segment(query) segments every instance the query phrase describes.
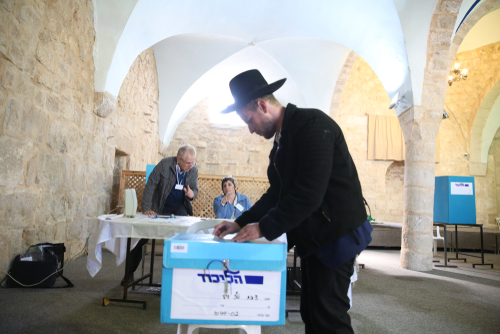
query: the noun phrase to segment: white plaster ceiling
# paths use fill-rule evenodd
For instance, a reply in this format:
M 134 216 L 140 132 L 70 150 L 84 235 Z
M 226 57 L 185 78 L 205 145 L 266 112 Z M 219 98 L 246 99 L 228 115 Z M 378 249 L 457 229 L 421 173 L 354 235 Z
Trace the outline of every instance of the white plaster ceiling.
M 414 104 L 420 104 L 426 58 L 426 52 L 430 23 L 438 0 L 363 0 L 343 1 L 337 0 L 283 1 L 257 0 L 250 2 L 224 0 L 214 1 L 192 0 L 179 1 L 169 0 L 122 0 L 94 0 L 96 11 L 96 91 L 107 91 L 116 97 L 132 63 L 142 51 L 153 45 L 158 68 L 160 95 L 160 137 L 167 145 L 178 124 L 192 107 L 215 90 L 228 89 L 229 78 L 240 72 L 252 68 L 259 68 L 269 81 L 287 77 L 287 84 L 279 91 L 284 102 L 293 102 L 305 107 L 316 107 L 328 112 L 333 89 L 348 51 L 353 50 L 369 64 L 378 76 L 392 101 L 401 100 L 396 110 L 397 115 Z
M 488 44 L 496 43 L 500 41 L 500 9 L 496 9 L 495 11 L 489 13 L 484 16 L 472 27 L 463 40 L 459 48 L 457 53 L 473 50 Z
M 336 80 L 346 59 L 349 49 L 334 42 L 305 38 L 288 38 L 271 40 L 252 46 L 230 37 L 227 43 L 233 46 L 234 50 L 214 47 L 224 43 L 223 39 L 217 38 L 213 42 L 214 36 L 193 34 L 172 37 L 156 44 L 154 48 L 159 73 L 168 73 L 174 75 L 159 75 L 159 90 L 167 93 L 160 95 L 160 124 L 167 124 L 166 128 L 160 128 L 160 137 L 165 143 L 169 143 L 178 125 L 194 105 L 206 97 L 222 91 L 229 91 L 228 84 L 231 78 L 246 69 L 258 68 L 270 83 L 283 78 L 287 78 L 286 84 L 274 94 L 282 104 L 290 103 L 317 108 L 328 112 Z M 287 56 L 292 51 L 295 55 L 292 62 Z M 180 84 L 176 78 L 185 76 Z M 200 78 L 197 73 L 204 73 Z
M 103 89 L 116 96 L 133 61 L 145 49 L 158 43 L 155 49 L 160 85 L 160 137 L 167 143 L 178 120 L 176 116 L 169 125 L 171 117 L 175 114 L 185 115 L 186 110 L 178 110 L 182 106 L 194 105 L 200 101 L 181 102 L 183 95 L 192 96 L 188 89 L 216 65 L 218 70 L 227 72 L 231 62 L 231 68 L 250 69 L 236 66 L 230 61 L 224 66 L 225 59 L 248 48 L 257 50 L 251 66 L 259 68 L 268 61 L 269 76 L 279 73 L 295 84 L 300 93 L 294 100 L 303 102 L 302 106 L 319 107 L 328 112 L 333 89 L 347 52 L 350 48 L 365 59 L 379 77 L 390 98 L 395 98 L 402 89 L 408 103 L 412 103 L 411 83 L 404 39 L 397 11 L 392 0 L 371 1 L 367 0 L 348 1 L 314 0 L 308 2 L 300 1 L 268 1 L 238 2 L 227 0 L 211 2 L 197 0 L 187 1 L 164 1 L 142 0 L 135 4 L 116 46 Z M 170 37 L 173 43 L 193 52 L 176 53 L 168 47 Z M 243 61 L 247 57 L 243 51 L 236 59 Z M 190 48 L 190 42 L 202 44 Z M 214 83 L 207 82 L 206 92 Z M 183 65 L 174 68 L 175 63 Z M 205 94 L 197 93 L 197 97 Z
M 427 61 L 427 46 L 432 16 L 435 10 L 438 0 L 415 1 L 416 0 L 394 0 L 401 24 L 407 51 L 409 67 L 411 71 L 411 86 L 413 94 L 413 104 L 420 105 L 421 101 L 426 63 Z
M 115 53 L 116 46 L 129 17 L 133 10 L 138 0 L 93 0 L 94 12 L 94 27 L 96 31 L 96 40 L 94 46 L 94 52 L 95 72 L 94 76 L 95 82 L 95 89 L 103 93 L 106 82 L 107 74 Z
M 129 68 L 137 56 L 144 50 L 162 40 L 176 35 L 192 33 L 201 33 L 238 38 L 247 43 L 257 43 L 278 38 L 297 37 L 316 38 L 336 42 L 353 50 L 370 64 L 381 80 L 389 95 L 394 95 L 408 76 L 408 67 L 405 47 L 399 19 L 392 0 L 372 1 L 368 0 L 344 1 L 319 0 L 303 1 L 287 1 L 285 7 L 283 1 L 256 0 L 251 2 L 238 2 L 230 0 L 222 0 L 215 2 L 198 0 L 186 1 L 165 1 L 143 0 L 137 3 L 124 29 L 116 48 L 115 54 L 107 76 L 105 90 L 116 96 Z

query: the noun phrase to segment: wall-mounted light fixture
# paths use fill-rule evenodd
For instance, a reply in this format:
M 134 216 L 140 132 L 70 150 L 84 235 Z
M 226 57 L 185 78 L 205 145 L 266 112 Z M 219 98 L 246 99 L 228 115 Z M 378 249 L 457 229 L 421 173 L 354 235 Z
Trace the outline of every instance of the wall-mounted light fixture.
M 446 119 L 450 117 L 449 116 L 445 109 L 443 109 L 443 114 L 442 119 Z
M 454 67 L 455 68 L 450 71 L 450 74 L 448 82 L 449 86 L 451 86 L 453 82 L 459 81 L 462 80 L 467 80 L 467 69 L 460 69 L 460 65 L 459 63 L 455 63 Z

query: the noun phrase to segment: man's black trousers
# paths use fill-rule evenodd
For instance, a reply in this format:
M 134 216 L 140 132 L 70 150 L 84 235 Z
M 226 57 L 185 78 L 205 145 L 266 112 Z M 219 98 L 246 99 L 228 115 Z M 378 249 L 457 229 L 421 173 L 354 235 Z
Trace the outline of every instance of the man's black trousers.
M 301 300 L 300 307 L 302 319 L 305 324 L 305 334 L 323 334 L 330 333 L 349 334 L 354 333 L 351 325 L 351 321 L 348 312 L 350 305 L 350 301 L 347 295 L 350 283 L 350 279 L 353 274 L 355 257 L 337 268 L 332 269 L 323 265 L 319 259 L 313 254 L 309 256 L 301 259 L 302 286 L 301 287 Z

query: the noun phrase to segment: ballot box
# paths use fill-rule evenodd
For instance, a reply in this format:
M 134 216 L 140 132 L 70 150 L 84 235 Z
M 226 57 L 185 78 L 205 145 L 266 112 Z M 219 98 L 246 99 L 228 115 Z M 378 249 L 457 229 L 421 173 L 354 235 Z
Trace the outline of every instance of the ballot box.
M 161 322 L 166 323 L 189 324 L 259 325 L 283 325 L 285 321 L 286 279 L 286 258 L 287 244 L 277 241 L 270 242 L 264 239 L 241 243 L 231 242 L 229 238 L 221 240 L 207 234 L 178 234 L 171 238 L 165 240 L 163 258 L 161 302 Z
M 453 224 L 476 224 L 476 207 L 475 200 L 474 177 L 456 176 L 441 176 L 435 178 L 434 211 L 434 222 Z

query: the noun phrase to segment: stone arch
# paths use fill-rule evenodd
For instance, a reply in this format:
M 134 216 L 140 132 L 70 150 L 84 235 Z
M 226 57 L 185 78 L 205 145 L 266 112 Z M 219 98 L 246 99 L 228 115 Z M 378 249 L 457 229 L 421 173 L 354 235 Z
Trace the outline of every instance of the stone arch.
M 452 41 L 450 41 L 459 9 L 462 1 L 438 0 L 431 22 L 427 48 L 427 62 L 425 70 L 421 102 L 421 106 L 413 106 L 399 116 L 400 122 L 405 138 L 405 161 L 404 204 L 401 257 L 400 264 L 403 268 L 421 271 L 427 271 L 432 269 L 432 230 L 435 163 L 435 140 L 441 123 L 448 85 L 446 80 L 458 48 L 464 37 L 475 23 L 493 8 L 500 4 L 500 0 L 487 0 L 477 8 L 475 12 L 464 21 Z
M 474 119 L 473 126 L 471 130 L 470 143 L 471 150 L 470 155 L 470 162 L 469 167 L 471 175 L 484 176 L 486 173 L 488 149 L 483 149 L 483 131 L 490 112 L 494 104 L 500 93 L 500 86 L 498 81 L 482 102 Z M 448 70 L 452 67 L 457 52 L 463 40 L 467 34 L 478 21 L 496 7 L 500 5 L 500 0 L 486 0 L 476 8 L 476 10 L 463 21 L 453 39 L 450 46 L 448 57 Z
M 206 74 L 208 70 L 220 64 L 221 60 L 215 58 L 227 59 L 246 49 L 265 49 L 284 68 L 288 71 L 300 72 L 300 67 L 286 63 L 286 57 L 282 57 L 282 53 L 289 55 L 282 46 L 287 43 L 297 49 L 296 42 L 289 43 L 290 39 L 304 38 L 312 41 L 333 42 L 355 51 L 365 59 L 377 74 L 391 99 L 403 88 L 409 89 L 411 85 L 406 48 L 396 6 L 389 0 L 383 0 L 383 5 L 379 2 L 367 2 L 362 6 L 347 2 L 342 4 L 343 11 L 336 5 L 329 5 L 321 11 L 331 9 L 332 16 L 311 14 L 315 24 L 304 15 L 303 4 L 296 4 L 286 7 L 287 15 L 271 20 L 264 19 L 263 33 L 256 34 L 261 24 L 257 21 L 248 19 L 253 11 L 261 11 L 263 7 L 267 16 L 283 8 L 283 4 L 258 0 L 250 4 L 206 4 L 201 1 L 199 6 L 191 6 L 183 2 L 170 3 L 166 2 L 138 1 L 132 10 L 126 11 L 119 16 L 123 29 L 105 34 L 106 37 L 114 37 L 116 42 L 106 44 L 96 50 L 98 60 L 102 53 L 112 55 L 109 61 L 99 61 L 96 66 L 95 107 L 95 113 L 102 117 L 107 117 L 116 107 L 116 96 L 125 74 L 136 55 L 146 48 L 157 45 L 164 40 L 184 35 L 197 34 L 211 35 L 210 40 L 223 41 L 222 47 L 211 47 L 205 58 L 215 59 L 207 69 L 196 69 L 191 66 L 187 72 L 196 74 L 195 82 Z M 169 106 L 166 113 L 161 110 L 159 120 L 161 137 L 166 144 L 169 140 L 165 133 L 172 133 L 171 111 L 175 109 Z M 325 110 L 330 106 L 333 87 L 328 86 L 328 94 L 315 92 L 304 97 L 305 101 L 318 101 L 317 96 L 325 97 L 325 102 L 320 109 Z M 186 112 L 185 102 L 172 96 L 173 88 L 161 101 L 160 108 L 164 107 L 167 98 Z M 325 77 L 321 71 L 309 71 L 307 77 L 313 82 L 321 82 L 314 75 L 321 79 Z M 362 28 L 369 26 L 376 27 L 378 37 L 374 38 Z M 230 20 L 221 20 L 209 12 L 224 13 Z M 298 74 L 289 73 L 288 78 L 299 78 Z M 106 22 L 105 17 L 98 16 L 97 22 Z M 187 79 L 183 76 L 184 83 L 193 85 L 193 81 L 186 83 Z M 227 30 L 234 25 L 242 28 Z M 313 86 L 304 82 L 303 87 Z M 289 21 L 294 21 L 294 25 L 288 25 Z M 354 15 L 344 15 L 350 11 Z M 202 21 L 198 17 L 207 17 Z M 181 66 L 175 69 L 180 72 Z M 317 85 L 322 88 L 328 85 Z M 324 53 L 308 53 L 311 55 Z M 362 21 L 361 26 L 356 20 Z M 349 30 L 349 34 L 342 33 Z M 221 53 L 227 51 L 229 55 Z M 320 62 L 308 62 L 314 64 Z
M 336 83 L 332 97 L 329 114 L 332 119 L 336 120 L 338 116 L 338 110 L 343 92 L 352 69 L 355 63 L 358 56 L 355 52 L 351 50 L 348 55 Z
M 395 161 L 390 165 L 388 167 L 385 176 L 385 197 L 386 209 L 387 211 L 385 215 L 386 219 L 391 222 L 401 222 L 401 218 L 403 215 L 403 209 L 401 205 L 404 195 L 404 161 Z
M 486 176 L 487 164 L 489 147 L 493 139 L 494 135 L 489 138 L 484 138 L 484 130 L 495 103 L 500 95 L 500 79 L 489 92 L 481 104 L 476 115 L 471 131 L 470 142 L 471 146 L 470 159 L 470 174 L 476 176 Z
M 491 10 L 500 5 L 500 0 L 486 0 L 476 8 L 476 10 L 463 21 L 453 39 L 450 46 L 449 53 L 449 64 L 448 68 L 451 68 L 456 54 L 463 40 L 472 27 L 485 15 L 489 13 Z
M 455 22 L 462 1 L 439 0 L 433 13 L 427 44 L 427 62 L 425 68 L 421 102 L 421 106 L 415 105 L 398 116 L 405 137 L 404 199 L 401 254 L 400 263 L 401 268 L 419 271 L 428 271 L 432 269 L 432 235 L 435 164 L 436 138 L 441 122 L 447 87 L 446 79 L 449 69 L 450 41 L 454 26 L 448 22 Z

